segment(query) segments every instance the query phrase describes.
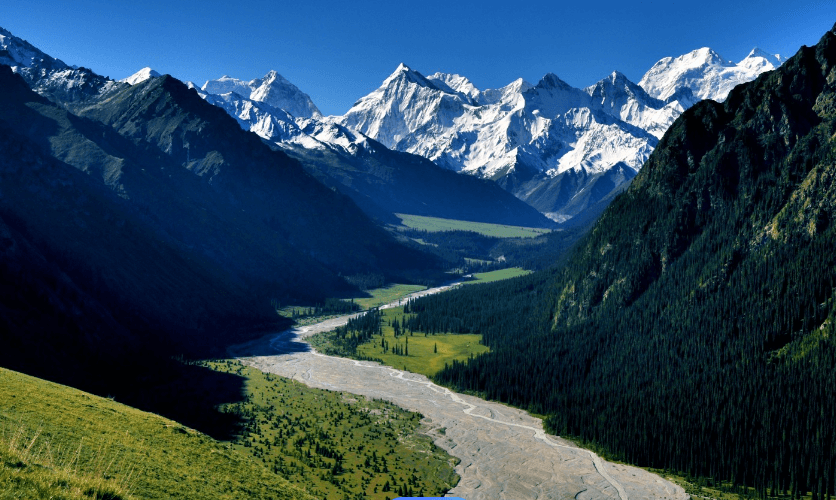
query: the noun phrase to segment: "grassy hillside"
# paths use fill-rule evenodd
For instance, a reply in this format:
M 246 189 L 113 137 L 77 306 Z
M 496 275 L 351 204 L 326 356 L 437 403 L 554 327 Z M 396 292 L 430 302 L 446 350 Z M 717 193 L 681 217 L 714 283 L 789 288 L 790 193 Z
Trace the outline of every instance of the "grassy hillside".
M 364 309 L 368 309 L 386 304 L 403 298 L 412 293 L 424 290 L 426 286 L 399 284 L 392 284 L 385 287 L 369 290 L 367 292 L 371 297 L 354 298 L 353 301 Z
M 0 489 L 12 498 L 170 498 L 174 495 L 181 498 L 252 498 L 309 499 L 310 495 L 267 469 L 264 464 L 237 450 L 231 444 L 218 441 L 173 421 L 68 387 L 0 368 Z
M 463 283 L 465 284 L 471 284 L 488 283 L 523 276 L 531 273 L 532 272 L 518 267 L 513 267 L 511 268 L 501 269 L 494 271 L 479 273 L 475 273 L 471 276 L 475 280 Z
M 287 499 L 330 498 L 365 498 L 385 500 L 406 492 L 442 495 L 459 481 L 453 470 L 456 461 L 432 443 L 432 439 L 421 433 L 420 415 L 386 403 L 347 394 L 309 388 L 302 384 L 241 365 L 237 360 L 204 363 L 204 367 L 242 379 L 242 396 L 221 405 L 220 412 L 239 422 L 237 435 L 230 441 L 219 441 L 172 420 L 137 410 L 109 399 L 0 368 L 0 493 L 0 498 L 171 498 L 264 498 Z M 214 388 L 204 387 L 206 394 Z

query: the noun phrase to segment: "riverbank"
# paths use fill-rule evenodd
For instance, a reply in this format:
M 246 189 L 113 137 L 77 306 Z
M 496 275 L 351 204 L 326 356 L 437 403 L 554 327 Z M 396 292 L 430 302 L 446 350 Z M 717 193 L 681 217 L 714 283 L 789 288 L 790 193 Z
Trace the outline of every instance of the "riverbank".
M 581 449 L 569 441 L 545 433 L 540 419 L 518 409 L 451 391 L 435 384 L 425 377 L 369 362 L 326 356 L 313 351 L 304 339 L 311 335 L 343 325 L 355 314 L 289 330 L 230 350 L 244 362 L 260 370 L 300 381 L 311 387 L 342 391 L 388 401 L 406 409 L 421 413 L 436 444 L 461 461 L 455 470 L 463 479 L 448 494 L 471 500 L 571 498 L 654 499 L 686 500 L 688 496 L 682 488 L 639 468 L 607 462 L 588 450 Z M 448 286 L 418 292 L 425 295 L 445 290 Z M 406 299 L 402 299 L 385 307 L 401 305 Z

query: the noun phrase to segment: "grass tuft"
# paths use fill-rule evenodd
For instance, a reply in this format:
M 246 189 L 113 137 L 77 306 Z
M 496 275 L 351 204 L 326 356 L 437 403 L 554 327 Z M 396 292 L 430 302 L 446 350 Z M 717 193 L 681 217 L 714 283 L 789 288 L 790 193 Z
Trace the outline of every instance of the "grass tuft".
M 130 493 L 134 478 L 130 464 L 115 464 L 120 457 L 100 447 L 91 458 L 90 463 L 82 463 L 83 439 L 71 454 L 67 448 L 62 454 L 61 446 L 54 446 L 50 438 L 44 435 L 41 428 L 32 431 L 26 424 L 20 422 L 15 425 L 4 425 L 0 438 L 0 490 L 9 493 L 14 492 L 14 498 L 61 498 L 74 499 L 79 498 L 105 500 L 126 500 L 134 498 Z

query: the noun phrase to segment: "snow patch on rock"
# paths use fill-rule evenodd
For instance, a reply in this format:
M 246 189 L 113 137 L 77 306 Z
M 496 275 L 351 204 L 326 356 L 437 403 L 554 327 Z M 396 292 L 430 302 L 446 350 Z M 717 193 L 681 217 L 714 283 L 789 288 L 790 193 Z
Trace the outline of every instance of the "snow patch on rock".
M 135 85 L 141 83 L 150 79 L 160 77 L 161 74 L 149 67 L 145 67 L 132 75 L 126 78 L 119 80 L 119 82 L 126 83 L 130 85 Z

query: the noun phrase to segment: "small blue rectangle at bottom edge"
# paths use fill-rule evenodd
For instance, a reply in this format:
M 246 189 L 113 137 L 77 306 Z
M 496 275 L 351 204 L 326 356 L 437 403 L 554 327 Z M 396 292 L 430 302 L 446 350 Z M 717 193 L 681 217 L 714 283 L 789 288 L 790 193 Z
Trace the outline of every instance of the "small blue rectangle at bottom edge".
M 393 500 L 466 500 L 460 497 L 398 497 Z

